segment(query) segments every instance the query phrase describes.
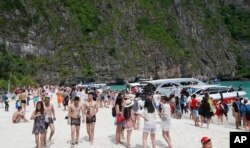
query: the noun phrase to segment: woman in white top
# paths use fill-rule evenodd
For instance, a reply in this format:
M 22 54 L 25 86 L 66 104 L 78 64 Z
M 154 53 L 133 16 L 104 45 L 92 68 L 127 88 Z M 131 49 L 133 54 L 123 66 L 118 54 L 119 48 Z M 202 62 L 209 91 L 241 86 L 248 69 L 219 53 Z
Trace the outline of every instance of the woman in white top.
M 152 147 L 155 148 L 156 146 L 155 134 L 156 130 L 156 119 L 157 115 L 153 104 L 153 101 L 148 99 L 145 101 L 144 110 L 144 111 L 142 115 L 141 115 L 143 119 L 144 118 L 145 122 L 144 120 L 143 138 L 143 148 L 146 148 L 147 146 L 147 140 L 149 133 L 151 138 L 152 143 Z
M 171 126 L 171 114 L 170 99 L 165 96 L 162 96 L 161 99 L 161 107 L 162 109 L 160 113 L 159 114 L 161 118 L 162 122 L 162 134 L 164 139 L 165 139 L 169 146 L 169 148 L 172 148 L 171 138 L 170 137 L 169 130 Z

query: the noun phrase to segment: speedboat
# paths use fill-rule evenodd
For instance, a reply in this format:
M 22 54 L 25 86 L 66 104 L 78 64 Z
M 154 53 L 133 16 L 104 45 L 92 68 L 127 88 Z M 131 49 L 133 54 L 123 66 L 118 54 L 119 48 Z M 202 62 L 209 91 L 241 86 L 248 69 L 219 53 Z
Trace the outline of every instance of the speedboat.
M 196 97 L 200 102 L 206 93 L 210 96 L 208 97 L 212 97 L 214 102 L 215 103 L 221 100 L 222 98 L 224 103 L 230 104 L 238 97 L 243 97 L 247 94 L 246 93 L 245 91 L 235 91 L 229 87 L 224 86 L 212 85 L 205 85 L 201 86 L 192 86 L 191 88 L 195 90 L 196 91 L 192 94 L 196 94 Z M 191 99 L 191 96 L 189 96 L 188 101 Z
M 88 88 L 95 88 L 99 89 L 103 88 L 107 86 L 107 84 L 102 83 L 98 84 L 92 83 L 88 83 L 90 84 L 80 84 L 76 85 L 79 87 Z
M 199 86 L 208 85 L 199 80 L 194 78 L 176 78 L 172 79 L 164 79 L 141 82 L 144 83 L 141 85 L 147 85 L 145 86 L 153 90 L 150 91 L 157 91 L 162 94 L 168 96 L 171 94 L 177 94 L 181 92 L 177 92 L 184 88 L 188 88 L 192 86 Z

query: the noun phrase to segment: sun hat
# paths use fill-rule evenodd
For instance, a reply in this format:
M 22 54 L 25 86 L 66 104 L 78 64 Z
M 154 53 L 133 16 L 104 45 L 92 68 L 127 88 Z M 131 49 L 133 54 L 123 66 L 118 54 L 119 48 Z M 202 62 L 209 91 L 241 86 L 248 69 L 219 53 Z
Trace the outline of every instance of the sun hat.
M 134 102 L 135 101 L 133 101 L 129 98 L 127 98 L 129 99 L 124 101 L 125 105 L 124 107 L 127 108 L 133 106 Z
M 222 102 L 220 101 L 219 101 L 215 104 L 220 104 Z
M 211 138 L 205 136 L 201 138 L 201 143 L 204 144 L 211 140 Z

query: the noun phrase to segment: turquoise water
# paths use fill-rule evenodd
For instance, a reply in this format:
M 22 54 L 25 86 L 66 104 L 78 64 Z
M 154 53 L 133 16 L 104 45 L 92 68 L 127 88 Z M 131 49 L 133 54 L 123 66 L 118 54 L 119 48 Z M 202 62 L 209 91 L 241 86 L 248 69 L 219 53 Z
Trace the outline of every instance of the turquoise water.
M 250 100 L 250 81 L 224 81 L 220 82 L 220 85 L 227 86 L 233 86 L 235 89 L 236 91 L 240 85 L 241 85 L 244 91 L 246 91 L 247 95 L 246 98 L 247 96 Z M 112 85 L 111 88 L 114 92 L 116 90 L 120 91 L 126 89 L 126 86 L 124 85 Z
M 219 83 L 224 86 L 233 86 L 233 87 L 236 91 L 240 85 L 241 85 L 241 86 L 246 93 L 247 93 L 246 98 L 247 96 L 249 100 L 250 98 L 250 81 L 223 81 Z

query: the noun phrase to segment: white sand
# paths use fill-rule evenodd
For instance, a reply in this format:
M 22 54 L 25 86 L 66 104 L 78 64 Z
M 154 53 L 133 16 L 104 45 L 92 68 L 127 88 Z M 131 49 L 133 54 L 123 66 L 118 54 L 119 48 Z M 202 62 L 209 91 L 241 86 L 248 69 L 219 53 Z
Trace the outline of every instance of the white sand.
M 188 119 L 180 119 L 182 120 L 173 119 L 172 124 L 171 135 L 174 148 L 200 148 L 201 146 L 200 141 L 201 137 L 205 135 L 211 137 L 212 137 L 213 147 L 229 148 L 229 131 L 238 131 L 234 129 L 233 119 L 230 122 L 220 126 L 215 124 L 211 124 L 208 130 L 205 123 L 204 128 L 195 127 L 193 121 Z M 28 123 L 12 124 L 11 119 L 12 115 L 15 110 L 14 101 L 11 101 L 10 108 L 10 112 L 4 112 L 4 108 L 0 108 L 0 148 L 13 148 L 17 147 L 24 148 L 32 148 L 35 146 L 35 142 L 34 135 L 32 135 L 33 121 L 29 121 Z M 115 130 L 114 119 L 111 114 L 111 108 L 107 109 L 100 109 L 97 115 L 97 119 L 94 144 L 91 147 L 87 141 L 86 125 L 84 124 L 81 125 L 80 138 L 80 143 L 77 147 L 90 147 L 97 148 L 126 147 L 122 145 L 115 145 Z M 51 148 L 58 148 L 56 147 L 65 148 L 70 147 L 70 128 L 65 119 L 67 112 L 63 111 L 62 108 L 58 108 L 54 99 L 52 102 L 56 109 L 56 115 L 57 119 L 55 123 L 56 131 L 54 137 L 54 144 L 50 145 Z M 131 141 L 131 147 L 142 147 L 142 132 L 143 122 L 141 119 L 141 125 L 140 130 L 134 131 L 132 132 Z M 156 137 L 157 141 L 157 147 L 166 147 L 167 145 L 162 137 L 161 132 L 160 120 L 158 118 L 157 127 L 157 133 Z M 31 114 L 34 109 L 32 100 L 30 102 L 31 106 L 28 107 L 26 115 L 29 119 Z M 152 146 L 149 138 L 148 140 L 148 146 Z M 217 119 L 214 118 L 214 121 L 217 122 Z M 233 115 L 229 114 L 230 118 Z

